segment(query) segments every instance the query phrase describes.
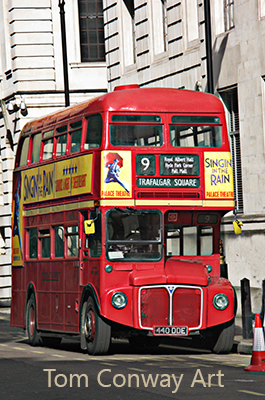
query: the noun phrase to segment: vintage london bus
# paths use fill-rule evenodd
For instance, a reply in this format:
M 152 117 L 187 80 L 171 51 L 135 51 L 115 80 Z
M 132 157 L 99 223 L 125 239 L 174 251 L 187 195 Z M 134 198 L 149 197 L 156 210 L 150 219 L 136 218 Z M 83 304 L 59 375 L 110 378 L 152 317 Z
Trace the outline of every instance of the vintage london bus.
M 234 290 L 220 261 L 220 228 L 222 216 L 234 208 L 233 180 L 231 159 L 224 111 L 221 101 L 213 95 L 194 91 L 160 88 L 140 88 L 136 85 L 119 86 L 112 92 L 26 124 L 21 133 L 16 157 L 13 183 L 12 256 L 12 294 L 11 325 L 26 329 L 30 344 L 58 345 L 64 335 L 80 337 L 81 348 L 92 355 L 107 353 L 112 338 L 127 338 L 132 345 L 156 345 L 164 337 L 184 337 L 204 340 L 208 348 L 217 353 L 230 351 L 233 343 L 236 302 Z

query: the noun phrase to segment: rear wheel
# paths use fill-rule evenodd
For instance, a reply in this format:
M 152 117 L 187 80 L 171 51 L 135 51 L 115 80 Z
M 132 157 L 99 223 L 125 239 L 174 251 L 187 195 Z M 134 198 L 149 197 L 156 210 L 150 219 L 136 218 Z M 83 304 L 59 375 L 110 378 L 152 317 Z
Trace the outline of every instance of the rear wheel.
M 39 334 L 37 330 L 37 316 L 36 305 L 36 301 L 34 293 L 32 293 L 29 298 L 27 303 L 26 312 L 26 330 L 29 342 L 32 346 L 35 346 L 39 344 Z
M 94 299 L 90 296 L 87 301 L 84 303 L 82 317 L 83 329 L 85 337 L 87 350 L 90 355 L 100 354 L 104 354 L 108 352 L 110 346 L 111 332 L 111 328 L 100 316 L 97 310 Z

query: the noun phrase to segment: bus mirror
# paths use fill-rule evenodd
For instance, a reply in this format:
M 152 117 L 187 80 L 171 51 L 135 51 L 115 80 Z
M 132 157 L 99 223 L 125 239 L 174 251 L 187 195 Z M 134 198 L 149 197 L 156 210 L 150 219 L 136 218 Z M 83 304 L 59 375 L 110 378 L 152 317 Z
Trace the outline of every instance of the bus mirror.
M 95 225 L 94 220 L 85 220 L 84 223 L 85 234 L 90 235 L 90 234 L 94 234 L 95 232 Z
M 237 235 L 242 233 L 242 228 L 240 227 L 244 224 L 240 221 L 238 220 L 234 220 L 236 221 L 233 221 L 233 226 L 235 234 L 237 234 Z

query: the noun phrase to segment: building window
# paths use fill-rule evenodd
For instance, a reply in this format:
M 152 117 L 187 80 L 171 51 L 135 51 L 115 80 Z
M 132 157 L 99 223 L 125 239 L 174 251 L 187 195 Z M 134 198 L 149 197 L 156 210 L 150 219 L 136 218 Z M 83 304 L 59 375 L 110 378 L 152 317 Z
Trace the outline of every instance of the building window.
M 240 136 L 239 125 L 238 97 L 237 88 L 233 88 L 226 91 L 222 91 L 220 94 L 226 106 L 228 112 L 229 118 L 229 122 L 228 129 L 230 137 L 230 144 L 232 157 L 233 167 L 234 189 L 234 196 L 236 203 L 236 208 L 237 212 L 243 212 L 243 190 L 242 177 L 241 154 Z
M 260 8 L 259 6 L 260 10 L 260 18 L 264 18 L 265 16 L 265 0 L 260 0 Z
M 166 0 L 152 0 L 152 19 L 153 33 L 154 53 L 155 55 L 163 53 L 167 50 L 167 9 Z
M 136 63 L 136 34 L 135 21 L 134 0 L 124 0 L 121 2 L 122 10 L 122 27 L 123 45 L 124 63 L 125 67 L 132 65 Z
M 234 0 L 216 0 L 213 4 L 214 8 L 215 24 L 215 30 L 217 35 L 228 31 L 234 27 Z
M 225 31 L 229 31 L 230 29 L 234 27 L 234 0 L 224 0 L 224 19 Z
M 198 5 L 197 0 L 186 0 L 186 11 L 187 31 L 187 36 L 188 42 L 194 41 L 199 39 L 199 30 L 198 9 Z
M 80 37 L 81 51 L 81 62 L 105 61 L 105 53 L 104 32 L 103 7 L 102 0 L 78 0 L 79 12 Z

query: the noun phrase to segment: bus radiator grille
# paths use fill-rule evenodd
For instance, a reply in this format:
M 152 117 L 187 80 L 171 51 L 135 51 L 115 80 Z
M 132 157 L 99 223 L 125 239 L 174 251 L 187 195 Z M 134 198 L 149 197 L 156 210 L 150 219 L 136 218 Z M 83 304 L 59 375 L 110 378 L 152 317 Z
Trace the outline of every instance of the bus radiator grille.
M 155 326 L 166 326 L 171 324 L 175 326 L 187 326 L 191 329 L 198 328 L 201 323 L 201 293 L 199 289 L 194 288 L 177 286 L 173 291 L 168 287 L 162 286 L 160 287 L 154 287 L 142 288 L 140 298 L 140 310 L 141 314 L 140 319 L 142 327 L 151 329 Z

